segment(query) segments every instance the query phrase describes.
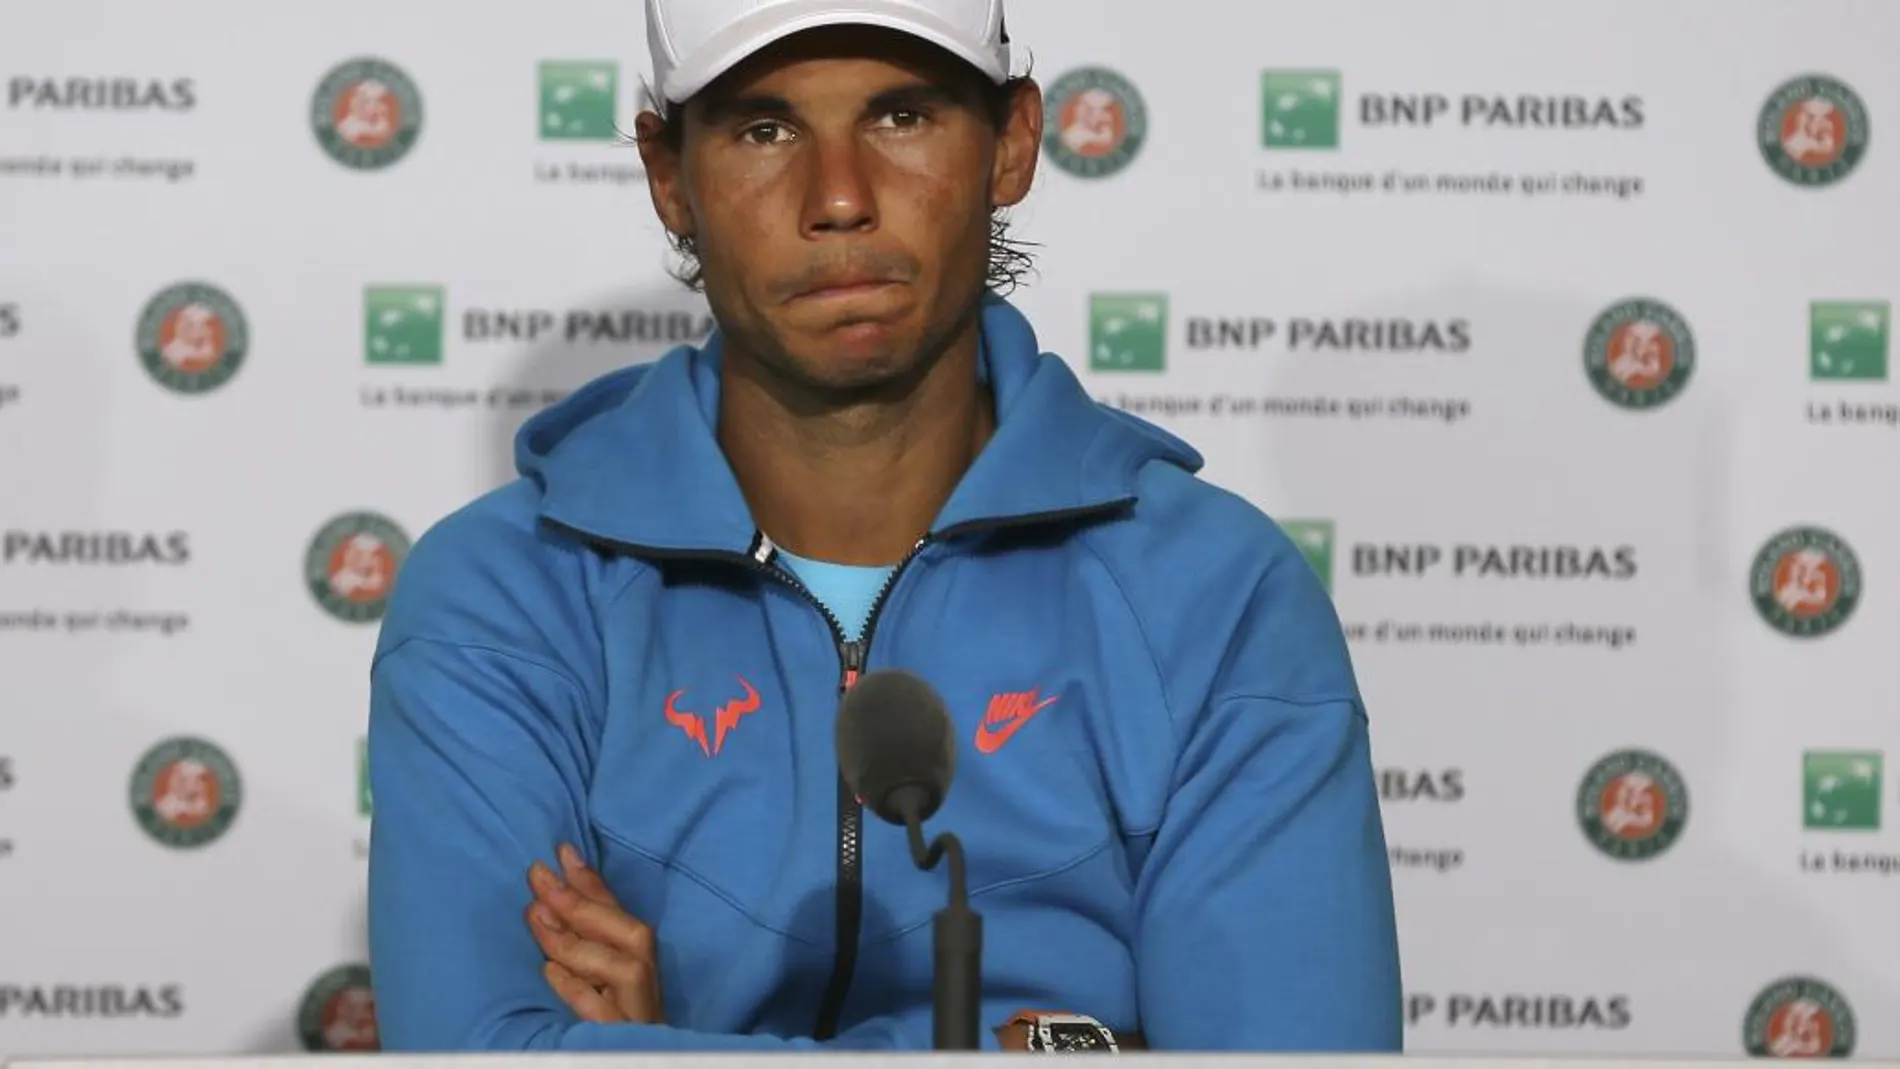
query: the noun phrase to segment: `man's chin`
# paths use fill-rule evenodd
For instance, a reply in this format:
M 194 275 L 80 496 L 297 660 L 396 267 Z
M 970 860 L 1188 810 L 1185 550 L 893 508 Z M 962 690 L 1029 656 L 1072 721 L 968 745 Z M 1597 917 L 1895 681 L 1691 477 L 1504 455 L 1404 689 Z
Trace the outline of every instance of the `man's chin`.
M 836 356 L 824 356 L 802 362 L 810 383 L 826 391 L 841 394 L 874 394 L 900 388 L 913 377 L 912 360 L 889 354 L 881 354 L 874 357 L 855 359 Z
M 813 338 L 807 350 L 831 362 L 846 366 L 887 367 L 904 364 L 915 358 L 917 349 L 922 345 L 919 332 L 902 322 L 875 322 L 867 321 L 841 325 Z
M 827 392 L 856 394 L 880 392 L 901 387 L 915 377 L 921 359 L 914 344 L 891 338 L 856 337 L 832 338 L 829 345 L 822 340 L 801 347 L 792 360 L 798 374 L 810 386 Z

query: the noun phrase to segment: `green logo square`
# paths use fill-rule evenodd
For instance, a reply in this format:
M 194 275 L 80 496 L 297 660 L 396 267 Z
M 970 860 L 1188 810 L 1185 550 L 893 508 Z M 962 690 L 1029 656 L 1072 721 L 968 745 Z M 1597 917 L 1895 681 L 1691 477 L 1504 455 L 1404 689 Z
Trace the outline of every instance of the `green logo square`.
M 1296 519 L 1278 521 L 1280 526 L 1292 540 L 1309 566 L 1313 569 L 1329 592 L 1332 587 L 1334 563 L 1335 525 L 1331 520 Z
M 1880 751 L 1805 751 L 1803 757 L 1803 805 L 1804 827 L 1816 830 L 1879 830 L 1883 796 L 1883 757 Z
M 1095 294 L 1090 297 L 1089 318 L 1089 367 L 1092 372 L 1160 372 L 1165 370 L 1168 309 L 1168 297 L 1164 294 Z
M 618 105 L 618 65 L 611 61 L 542 61 L 539 66 L 539 134 L 542 140 L 610 141 L 617 137 L 616 116 Z
M 1269 70 L 1262 74 L 1262 142 L 1265 147 L 1275 149 L 1333 150 L 1340 146 L 1341 74 L 1335 70 Z
M 393 365 L 436 365 L 442 363 L 444 348 L 444 290 L 438 286 L 416 285 L 378 285 L 366 287 L 364 297 L 365 333 L 365 361 L 370 364 Z
M 368 753 L 367 739 L 360 737 L 357 741 L 357 809 L 360 816 L 369 818 L 372 814 L 372 800 Z
M 1885 381 L 1888 377 L 1889 345 L 1891 316 L 1889 303 L 1884 301 L 1815 301 L 1810 304 L 1810 357 L 1811 379 L 1819 380 Z

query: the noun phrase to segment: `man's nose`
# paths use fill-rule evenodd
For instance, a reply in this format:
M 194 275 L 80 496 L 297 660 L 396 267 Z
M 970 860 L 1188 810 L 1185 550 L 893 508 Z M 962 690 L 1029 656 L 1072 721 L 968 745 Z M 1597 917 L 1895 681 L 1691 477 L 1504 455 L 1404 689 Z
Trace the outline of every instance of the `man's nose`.
M 864 231 L 876 226 L 876 199 L 867 159 L 861 145 L 854 136 L 821 140 L 809 158 L 811 168 L 804 228 L 808 237 Z

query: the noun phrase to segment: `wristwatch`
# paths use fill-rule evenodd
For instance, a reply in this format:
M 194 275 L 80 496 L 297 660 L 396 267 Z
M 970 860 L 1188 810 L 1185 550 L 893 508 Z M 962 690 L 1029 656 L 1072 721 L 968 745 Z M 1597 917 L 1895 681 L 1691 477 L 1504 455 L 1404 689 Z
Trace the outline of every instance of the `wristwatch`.
M 1033 1052 L 1093 1052 L 1120 1053 L 1112 1031 L 1096 1019 L 1083 1015 L 1067 1013 L 1046 1013 L 1024 1012 L 1013 1018 L 1010 1023 L 1022 1023 L 1026 1026 L 1027 1050 Z

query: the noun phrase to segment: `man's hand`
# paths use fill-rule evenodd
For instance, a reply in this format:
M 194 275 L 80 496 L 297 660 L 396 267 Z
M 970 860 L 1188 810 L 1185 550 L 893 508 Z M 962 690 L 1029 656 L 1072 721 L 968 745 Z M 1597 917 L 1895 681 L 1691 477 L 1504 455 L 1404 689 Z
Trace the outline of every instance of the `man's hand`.
M 574 847 L 563 844 L 558 851 L 565 878 L 538 862 L 528 872 L 535 899 L 526 912 L 528 925 L 548 959 L 543 976 L 559 996 L 582 1020 L 599 1023 L 662 1023 L 663 1013 L 656 944 L 652 929 L 628 913 Z

